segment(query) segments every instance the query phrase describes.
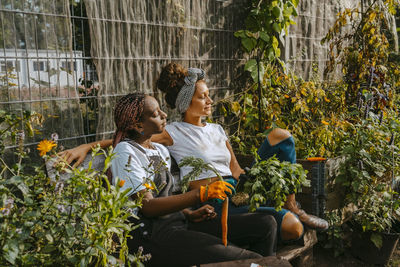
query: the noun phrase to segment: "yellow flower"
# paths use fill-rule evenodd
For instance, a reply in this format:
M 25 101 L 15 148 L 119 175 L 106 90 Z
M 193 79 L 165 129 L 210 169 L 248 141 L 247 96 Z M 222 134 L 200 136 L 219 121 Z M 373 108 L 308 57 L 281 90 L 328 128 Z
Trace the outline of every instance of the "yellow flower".
M 322 120 L 321 123 L 325 125 L 329 125 L 329 123 L 324 120 Z
M 324 97 L 325 101 L 329 103 L 331 101 L 326 97 Z
M 144 185 L 148 190 L 152 190 L 155 188 L 153 186 L 147 183 L 144 183 Z
M 303 118 L 303 119 L 305 122 L 309 122 L 309 121 L 307 118 Z
M 47 155 L 45 154 L 53 149 L 52 148 L 57 146 L 57 144 L 53 141 L 49 141 L 46 139 L 44 140 L 43 140 L 38 144 L 37 149 L 40 153 L 40 157 L 41 156 Z
M 290 99 L 290 96 L 286 94 L 283 96 L 288 99 L 289 97 Z
M 120 180 L 118 184 L 119 187 L 123 187 L 124 183 L 125 185 L 125 180 Z

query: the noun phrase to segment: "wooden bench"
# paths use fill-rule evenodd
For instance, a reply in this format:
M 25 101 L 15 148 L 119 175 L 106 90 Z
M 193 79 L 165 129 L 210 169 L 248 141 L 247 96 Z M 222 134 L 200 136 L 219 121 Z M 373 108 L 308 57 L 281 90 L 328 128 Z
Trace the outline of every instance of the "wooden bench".
M 261 258 L 244 260 L 232 261 L 215 263 L 207 264 L 200 265 L 200 267 L 257 267 L 261 266 L 276 267 L 288 267 L 292 266 L 289 262 L 288 260 L 281 258 L 273 256 L 268 256 L 270 257 L 265 257 Z

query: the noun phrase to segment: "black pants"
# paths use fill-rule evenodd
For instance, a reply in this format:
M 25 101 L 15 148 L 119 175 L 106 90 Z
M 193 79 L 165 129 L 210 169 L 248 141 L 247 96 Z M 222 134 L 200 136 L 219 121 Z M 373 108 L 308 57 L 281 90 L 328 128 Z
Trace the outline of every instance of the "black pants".
M 151 253 L 152 257 L 150 261 L 143 263 L 147 266 L 189 266 L 214 262 L 237 260 L 243 259 L 258 258 L 264 256 L 275 255 L 277 226 L 276 222 L 273 216 L 261 213 L 249 213 L 229 216 L 228 223 L 228 246 L 226 247 L 222 244 L 221 235 L 221 224 L 220 219 L 215 219 L 199 223 L 173 222 L 167 224 L 158 230 L 151 233 L 148 238 L 143 238 L 144 235 L 132 233 L 133 237 L 128 244 L 132 253 L 134 253 L 140 245 L 144 248 L 144 253 Z M 238 247 L 244 245 L 250 249 L 248 250 Z

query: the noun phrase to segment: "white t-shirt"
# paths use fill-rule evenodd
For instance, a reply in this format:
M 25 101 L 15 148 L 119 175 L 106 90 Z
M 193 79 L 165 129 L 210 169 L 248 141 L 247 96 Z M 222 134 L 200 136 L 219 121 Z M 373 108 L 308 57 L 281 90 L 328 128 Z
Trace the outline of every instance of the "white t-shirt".
M 177 162 L 179 164 L 183 158 L 190 156 L 203 159 L 204 161 L 213 165 L 220 174 L 222 176 L 232 175 L 230 168 L 231 155 L 226 145 L 227 137 L 222 127 L 218 124 L 210 123 L 206 123 L 205 126 L 198 126 L 184 122 L 174 122 L 166 126 L 166 130 L 173 140 L 173 146 L 168 146 L 168 150 Z M 180 167 L 180 180 L 193 169 L 188 166 Z M 205 171 L 196 179 L 198 180 L 217 176 L 211 171 Z
M 171 164 L 170 155 L 166 147 L 157 143 L 152 143 L 155 149 L 148 149 L 141 146 L 145 152 L 147 156 L 146 156 L 137 148 L 126 142 L 120 142 L 114 149 L 115 157 L 112 161 L 111 169 L 113 176 L 112 183 L 116 184 L 117 177 L 121 180 L 125 180 L 122 190 L 129 188 L 133 189 L 127 195 L 131 195 L 145 188 L 143 184 L 145 179 L 148 178 L 154 181 L 154 174 L 150 174 L 149 171 L 151 172 L 155 168 L 149 167 L 150 163 L 148 156 L 160 155 L 166 164 L 166 168 L 170 169 Z

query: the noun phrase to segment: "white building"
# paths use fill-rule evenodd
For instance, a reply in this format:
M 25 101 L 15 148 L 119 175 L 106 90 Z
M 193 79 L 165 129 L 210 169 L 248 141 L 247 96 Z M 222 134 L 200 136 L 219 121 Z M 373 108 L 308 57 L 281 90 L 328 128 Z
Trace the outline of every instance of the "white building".
M 17 87 L 54 87 L 77 86 L 80 78 L 83 78 L 84 72 L 83 66 L 82 51 L 62 52 L 55 50 L 13 49 L 0 49 L 0 76 L 8 75 L 8 82 L 15 85 Z

